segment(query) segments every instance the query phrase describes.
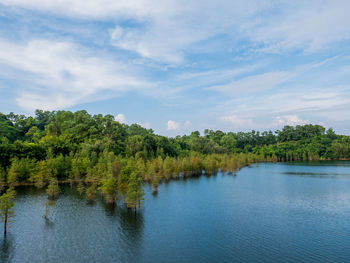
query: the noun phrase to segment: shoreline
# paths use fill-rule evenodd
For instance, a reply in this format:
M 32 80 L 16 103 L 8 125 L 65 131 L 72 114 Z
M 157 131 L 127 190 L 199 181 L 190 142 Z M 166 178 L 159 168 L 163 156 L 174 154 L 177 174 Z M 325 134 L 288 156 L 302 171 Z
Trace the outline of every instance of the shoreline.
M 350 161 L 350 158 L 339 158 L 337 159 L 322 159 L 318 160 L 296 161 L 267 161 L 255 162 L 238 167 L 236 172 L 230 171 L 221 171 L 221 172 L 235 175 L 237 172 L 243 168 L 247 167 L 251 167 L 252 164 L 269 163 L 284 163 L 303 162 L 334 161 Z M 204 170 L 203 170 L 202 174 L 191 173 L 181 172 L 182 175 L 179 175 L 175 177 L 170 177 L 169 179 L 165 179 L 165 181 L 170 181 L 175 180 L 181 178 L 186 178 L 202 176 L 207 176 L 211 174 L 206 174 Z M 58 180 L 58 184 L 70 184 L 85 183 L 89 183 L 89 182 L 83 179 L 66 179 L 62 180 Z M 35 186 L 35 182 L 20 182 L 22 183 L 18 183 L 14 184 L 14 187 L 25 186 Z M 144 183 L 148 183 L 151 184 L 151 181 L 145 179 Z M 9 184 L 8 183 L 4 183 L 3 186 L 7 186 L 8 188 Z M 217 174 L 221 169 L 219 168 L 217 172 L 212 174 Z M 40 188 L 44 190 L 45 187 Z

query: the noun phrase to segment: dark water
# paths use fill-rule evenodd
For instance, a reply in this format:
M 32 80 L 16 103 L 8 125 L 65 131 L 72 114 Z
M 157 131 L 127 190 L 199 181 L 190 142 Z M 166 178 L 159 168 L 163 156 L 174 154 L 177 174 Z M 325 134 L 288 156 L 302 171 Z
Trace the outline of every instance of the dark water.
M 213 176 L 174 181 L 160 186 L 158 195 L 153 196 L 147 186 L 144 206 L 140 214 L 136 217 L 125 208 L 107 206 L 100 200 L 93 205 L 89 205 L 67 186 L 51 211 L 50 221 L 43 220 L 45 196 L 30 188 L 21 189 L 18 194 L 15 207 L 16 219 L 10 226 L 7 239 L 0 235 L 0 261 L 5 262 L 350 262 L 350 162 L 324 162 L 320 163 L 263 164 L 256 167 L 242 169 L 237 176 L 221 174 Z

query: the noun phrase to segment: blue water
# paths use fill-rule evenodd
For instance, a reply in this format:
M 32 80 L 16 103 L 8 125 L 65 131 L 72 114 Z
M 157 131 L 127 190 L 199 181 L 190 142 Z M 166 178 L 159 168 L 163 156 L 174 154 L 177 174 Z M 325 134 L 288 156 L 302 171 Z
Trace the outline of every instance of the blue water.
M 51 209 L 49 222 L 43 219 L 46 198 L 45 194 L 29 187 L 23 188 L 18 191 L 15 208 L 16 218 L 11 224 L 6 239 L 0 234 L 0 262 L 178 262 L 350 262 L 350 162 L 315 162 L 311 163 L 293 163 L 261 164 L 240 170 L 236 176 L 219 173 L 215 176 L 184 179 L 161 184 L 157 195 L 153 195 L 149 186 L 145 186 L 145 202 L 141 212 L 136 216 L 122 206 L 109 206 L 99 199 L 93 204 L 89 204 L 73 189 L 65 186 L 55 205 Z

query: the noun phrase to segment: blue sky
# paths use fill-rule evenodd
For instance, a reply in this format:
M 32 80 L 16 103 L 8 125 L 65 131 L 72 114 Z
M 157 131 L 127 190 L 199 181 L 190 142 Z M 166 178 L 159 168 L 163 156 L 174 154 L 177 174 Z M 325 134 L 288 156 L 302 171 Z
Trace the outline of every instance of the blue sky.
M 54 110 L 74 110 L 85 109 L 90 113 L 113 114 L 120 122 L 138 123 L 161 134 L 173 136 L 207 128 L 228 131 L 238 131 L 278 129 L 284 126 L 310 123 L 333 127 L 337 132 L 350 134 L 350 4 L 348 0 L 287 1 L 241 0 L 197 1 L 111 0 L 0 0 L 0 111 L 33 114 L 35 109 Z

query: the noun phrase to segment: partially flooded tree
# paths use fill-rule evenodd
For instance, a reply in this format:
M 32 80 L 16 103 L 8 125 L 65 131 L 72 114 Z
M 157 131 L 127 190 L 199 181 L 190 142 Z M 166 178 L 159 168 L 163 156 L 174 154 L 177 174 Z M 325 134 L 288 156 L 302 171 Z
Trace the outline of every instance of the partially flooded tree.
M 35 186 L 40 189 L 41 188 L 42 188 L 46 185 L 48 178 L 52 177 L 52 172 L 46 161 L 40 161 L 38 164 L 38 171 L 35 175 L 33 179 Z
M 133 208 L 136 215 L 137 207 L 138 209 L 141 205 L 141 201 L 145 199 L 143 199 L 144 193 L 142 187 L 142 181 L 141 177 L 139 177 L 137 173 L 133 172 L 130 176 L 128 185 L 128 189 L 126 195 L 126 200 L 125 198 L 126 203 L 129 208 Z
M 18 184 L 19 172 L 19 161 L 17 159 L 13 159 L 13 160 L 7 174 L 7 183 L 13 187 L 14 187 L 17 182 Z
M 50 182 L 47 188 L 46 192 L 48 196 L 50 199 L 54 199 L 58 197 L 60 190 L 58 185 L 58 181 L 57 178 L 52 177 L 50 180 Z
M 48 194 L 48 199 L 45 204 L 45 211 L 44 218 L 47 220 L 50 212 L 50 207 L 54 205 L 55 204 L 55 200 L 58 196 L 60 191 L 57 178 L 53 177 L 50 180 L 50 182 L 46 190 L 47 196 Z
M 84 184 L 80 181 L 77 186 L 77 190 L 81 196 L 84 192 L 85 190 Z
M 158 192 L 159 180 L 157 175 L 154 175 L 152 181 L 152 188 L 154 193 Z
M 99 189 L 102 193 L 108 203 L 115 203 L 116 199 L 117 181 L 116 177 L 110 176 L 109 177 L 102 180 L 101 185 L 99 188 Z
M 94 183 L 86 189 L 86 198 L 88 201 L 92 201 L 96 198 L 97 188 L 96 184 Z
M 11 218 L 13 218 L 15 215 L 12 209 L 13 209 L 14 205 L 15 191 L 11 188 L 9 188 L 4 194 L 0 196 L 0 216 L 1 220 L 4 224 L 4 235 L 6 235 L 7 231 L 7 224 Z

